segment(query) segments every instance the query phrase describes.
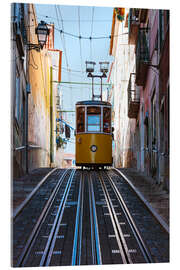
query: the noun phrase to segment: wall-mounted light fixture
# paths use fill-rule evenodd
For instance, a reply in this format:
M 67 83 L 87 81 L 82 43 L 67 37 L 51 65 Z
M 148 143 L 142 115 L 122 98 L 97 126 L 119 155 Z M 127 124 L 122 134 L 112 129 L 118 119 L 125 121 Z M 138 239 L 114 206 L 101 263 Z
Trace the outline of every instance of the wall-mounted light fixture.
M 49 30 L 46 23 L 43 21 L 41 21 L 36 28 L 35 31 L 36 34 L 38 39 L 38 44 L 27 44 L 29 50 L 34 49 L 37 51 L 39 51 L 43 48 L 46 43 L 47 37 L 49 34 Z

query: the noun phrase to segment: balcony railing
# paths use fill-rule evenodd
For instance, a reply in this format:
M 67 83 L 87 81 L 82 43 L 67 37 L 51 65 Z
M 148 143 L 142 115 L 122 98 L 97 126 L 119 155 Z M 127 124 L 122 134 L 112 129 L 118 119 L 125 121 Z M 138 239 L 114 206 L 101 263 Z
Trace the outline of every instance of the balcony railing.
M 136 118 L 139 110 L 140 100 L 140 93 L 138 88 L 135 83 L 136 79 L 136 75 L 135 73 L 131 73 L 130 75 L 128 87 L 128 117 L 131 118 Z
M 138 36 L 137 44 L 136 49 L 136 84 L 139 86 L 143 86 L 145 85 L 148 68 L 149 62 L 149 46 L 147 36 L 147 30 L 145 29 L 139 29 Z
M 131 9 L 129 10 L 128 23 L 128 31 L 129 29 L 128 43 L 132 45 L 136 44 L 137 36 L 138 36 L 139 22 L 139 10 L 137 9 Z

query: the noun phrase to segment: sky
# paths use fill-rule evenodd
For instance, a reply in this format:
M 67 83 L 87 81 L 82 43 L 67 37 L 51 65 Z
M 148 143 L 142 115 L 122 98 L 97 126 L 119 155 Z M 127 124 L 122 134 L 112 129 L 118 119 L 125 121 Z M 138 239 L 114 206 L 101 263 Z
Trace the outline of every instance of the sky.
M 75 6 L 37 4 L 35 5 L 38 22 L 42 20 L 48 23 L 54 23 L 55 29 L 55 42 L 54 47 L 63 51 L 62 61 L 62 84 L 59 86 L 62 93 L 63 101 L 63 110 L 70 111 L 75 110 L 75 102 L 82 100 L 87 100 L 92 99 L 92 94 L 91 79 L 87 78 L 85 61 L 92 61 L 96 62 L 94 74 L 99 74 L 99 62 L 104 61 L 112 62 L 113 58 L 109 54 L 110 40 L 113 11 L 113 7 Z M 64 115 L 64 119 L 75 129 L 75 113 L 71 112 L 66 112 Z M 71 132 L 71 138 L 67 145 L 65 152 L 75 152 L 75 142 L 73 134 L 75 132 Z M 95 94 L 99 94 L 100 86 L 95 86 Z M 84 82 L 89 83 L 89 85 L 77 84 L 73 84 L 73 82 L 83 83 Z M 103 86 L 103 91 L 107 91 L 107 86 Z M 95 83 L 100 83 L 100 80 L 95 79 Z M 103 83 L 107 83 L 107 79 L 103 79 Z M 62 29 L 64 33 L 60 32 Z M 64 82 L 71 82 L 69 83 L 63 83 Z

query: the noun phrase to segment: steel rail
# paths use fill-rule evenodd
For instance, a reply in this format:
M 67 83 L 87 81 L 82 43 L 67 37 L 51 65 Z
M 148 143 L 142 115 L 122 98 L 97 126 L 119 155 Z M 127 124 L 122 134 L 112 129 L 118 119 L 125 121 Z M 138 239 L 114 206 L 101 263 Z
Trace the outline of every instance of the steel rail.
M 59 206 L 56 217 L 53 224 L 46 246 L 41 259 L 39 267 L 40 266 L 49 266 L 53 252 L 57 235 L 59 230 L 60 225 L 63 215 L 65 206 L 69 192 L 72 182 L 76 170 L 74 169 L 73 169 L 70 176 L 64 192 L 63 197 Z
M 81 261 L 81 252 L 82 234 L 82 226 L 83 208 L 84 189 L 84 178 L 83 171 L 81 175 L 79 191 L 77 208 L 76 215 L 75 230 L 73 243 L 73 247 L 72 256 L 71 265 L 80 265 Z
M 91 240 L 92 248 L 93 264 L 97 264 L 100 265 L 102 264 L 102 260 L 100 243 L 99 236 L 98 223 L 96 209 L 96 205 L 95 201 L 94 190 L 93 186 L 92 179 L 91 175 L 89 174 L 88 182 L 89 188 L 89 198 L 90 212 L 91 230 Z
M 135 223 L 124 201 L 121 195 L 113 181 L 111 177 L 110 177 L 107 172 L 106 176 L 108 177 L 108 178 L 112 188 L 113 188 L 114 191 L 122 209 L 129 224 L 134 235 L 140 248 L 145 259 L 147 263 L 153 263 L 153 260 L 149 251 L 145 244 Z
M 90 216 L 91 232 L 91 246 L 92 254 L 93 264 L 96 264 L 96 257 L 95 250 L 94 235 L 94 225 L 93 218 L 92 207 L 93 209 L 92 204 L 92 196 L 91 198 L 92 192 L 91 188 L 90 179 L 89 181 L 90 175 L 88 179 L 89 191 L 89 200 Z
M 120 227 L 116 213 L 107 189 L 102 176 L 100 171 L 99 173 L 99 177 L 100 181 L 107 205 L 110 215 L 112 223 L 116 237 L 117 242 L 122 259 L 123 263 L 126 264 L 132 264 L 132 260 L 123 234 L 121 227 Z
M 35 241 L 42 224 L 43 224 L 44 221 L 53 202 L 55 198 L 55 197 L 58 192 L 69 169 L 67 169 L 60 178 L 56 186 L 51 194 L 51 195 L 46 203 L 46 204 L 39 218 L 30 235 L 22 252 L 18 260 L 16 267 L 24 266 L 26 260 L 33 245 L 34 241 Z
M 81 204 L 81 208 L 80 223 L 79 238 L 79 250 L 78 255 L 79 253 L 78 258 L 79 256 L 78 261 L 78 265 L 82 264 L 81 263 L 81 255 L 82 239 L 82 232 L 83 216 L 83 211 L 84 195 L 84 177 L 82 180 L 82 195 Z
M 169 226 L 167 224 L 155 210 L 148 202 L 144 197 L 131 182 L 122 172 L 115 168 L 112 169 L 119 175 L 124 178 L 129 185 L 132 189 L 137 195 L 144 204 L 146 207 L 153 215 L 159 223 L 164 230 L 168 233 L 169 233 Z
M 56 168 L 55 168 L 47 174 L 38 184 L 26 198 L 13 212 L 12 218 L 13 220 L 13 222 L 16 218 L 28 203 L 32 198 L 38 190 L 51 174 L 56 170 L 58 169 Z

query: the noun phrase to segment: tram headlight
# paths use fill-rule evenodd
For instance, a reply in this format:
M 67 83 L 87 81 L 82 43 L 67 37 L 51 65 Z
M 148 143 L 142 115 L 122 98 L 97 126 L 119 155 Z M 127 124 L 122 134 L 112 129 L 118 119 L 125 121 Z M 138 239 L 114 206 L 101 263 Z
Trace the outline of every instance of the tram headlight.
M 96 145 L 92 145 L 90 148 L 92 152 L 96 152 L 97 150 L 97 146 Z

